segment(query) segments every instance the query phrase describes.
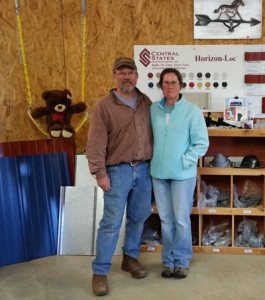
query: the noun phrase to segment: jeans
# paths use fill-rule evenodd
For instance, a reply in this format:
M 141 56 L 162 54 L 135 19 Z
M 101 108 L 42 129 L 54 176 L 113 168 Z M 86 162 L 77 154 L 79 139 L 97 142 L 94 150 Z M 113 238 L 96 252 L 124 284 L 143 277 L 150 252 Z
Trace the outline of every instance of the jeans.
M 151 215 L 151 207 L 152 185 L 148 162 L 142 162 L 133 167 L 128 163 L 124 163 L 117 165 L 107 167 L 107 172 L 110 179 L 111 187 L 110 191 L 104 193 L 104 209 L 103 216 L 100 222 L 96 244 L 96 258 L 92 261 L 93 274 L 105 275 L 110 271 L 112 257 L 115 251 L 123 218 L 124 212 L 126 206 L 126 222 L 124 242 L 122 250 L 128 255 L 136 259 L 139 255 L 141 244 L 141 238 L 143 231 L 145 220 Z
M 153 178 L 153 186 L 158 213 L 161 220 L 161 228 L 163 244 L 162 253 L 162 259 L 164 267 L 168 267 L 173 268 L 177 267 L 188 268 L 190 260 L 192 256 L 192 244 L 191 223 L 190 216 L 193 204 L 193 199 L 196 182 L 196 177 L 193 177 L 186 180 L 162 180 Z

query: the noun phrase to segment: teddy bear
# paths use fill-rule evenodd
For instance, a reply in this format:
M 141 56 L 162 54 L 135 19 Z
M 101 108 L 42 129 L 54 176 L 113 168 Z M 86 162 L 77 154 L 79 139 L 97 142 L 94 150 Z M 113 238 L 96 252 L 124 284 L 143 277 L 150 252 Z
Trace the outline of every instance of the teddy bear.
M 37 107 L 31 111 L 31 115 L 34 119 L 38 119 L 46 115 L 46 121 L 48 125 L 47 130 L 50 136 L 54 138 L 58 138 L 60 137 L 67 138 L 71 138 L 75 133 L 75 129 L 71 125 L 71 119 L 73 114 L 78 113 L 83 113 L 86 109 L 86 104 L 83 102 L 79 102 L 75 104 L 72 104 L 72 95 L 69 89 L 62 90 L 47 90 L 42 93 L 42 97 L 46 103 L 46 107 Z

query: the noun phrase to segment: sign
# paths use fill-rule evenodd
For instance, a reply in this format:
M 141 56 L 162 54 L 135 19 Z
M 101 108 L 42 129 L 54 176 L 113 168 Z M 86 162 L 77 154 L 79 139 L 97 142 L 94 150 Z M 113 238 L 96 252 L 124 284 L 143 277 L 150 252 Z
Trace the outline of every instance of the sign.
M 166 68 L 176 68 L 181 72 L 184 84 L 183 83 L 182 93 L 209 93 L 211 96 L 211 110 L 220 112 L 223 111 L 224 99 L 228 97 L 244 97 L 244 45 L 201 45 L 197 46 L 191 45 L 177 45 L 173 46 L 163 45 L 159 46 L 141 45 L 134 47 L 134 56 L 139 74 L 138 86 L 141 91 L 149 96 L 153 102 L 162 99 L 162 92 L 158 84 L 161 71 Z
M 194 0 L 194 38 L 197 39 L 259 39 L 262 35 L 262 0 L 217 0 L 213 1 L 209 0 Z

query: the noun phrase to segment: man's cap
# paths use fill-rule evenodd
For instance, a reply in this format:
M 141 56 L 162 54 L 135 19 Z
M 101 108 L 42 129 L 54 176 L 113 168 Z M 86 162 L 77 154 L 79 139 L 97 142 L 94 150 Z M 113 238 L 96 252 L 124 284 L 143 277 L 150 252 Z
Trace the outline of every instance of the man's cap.
M 240 168 L 262 168 L 262 165 L 261 167 L 260 163 L 255 155 L 247 155 L 249 156 L 244 156 L 242 161 L 240 165 Z
M 126 66 L 131 68 L 135 70 L 137 70 L 136 64 L 135 63 L 133 59 L 126 57 L 120 57 L 118 58 L 114 61 L 113 70 L 117 69 L 122 66 Z

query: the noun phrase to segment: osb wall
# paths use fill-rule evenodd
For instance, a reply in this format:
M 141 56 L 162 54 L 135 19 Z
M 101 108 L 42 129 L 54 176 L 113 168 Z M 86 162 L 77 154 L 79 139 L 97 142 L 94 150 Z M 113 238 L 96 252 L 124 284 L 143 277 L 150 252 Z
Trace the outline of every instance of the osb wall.
M 133 46 L 147 44 L 156 45 L 243 44 L 265 44 L 265 15 L 263 15 L 262 38 L 257 40 L 193 40 L 193 0 L 103 0 L 91 1 L 87 0 L 86 4 L 87 32 L 87 48 L 85 82 L 85 101 L 90 109 L 98 98 L 104 95 L 113 86 L 112 73 L 112 64 L 115 57 L 122 55 L 133 57 Z M 40 1 L 32 0 L 20 0 L 20 13 L 33 105 L 45 105 L 40 95 L 44 90 L 69 88 L 73 95 L 73 102 L 81 101 L 81 23 L 82 1 L 72 0 L 44 0 Z M 18 38 L 15 5 L 15 0 L 0 0 L 0 99 L 1 106 L 0 113 L 0 141 L 15 141 L 47 138 L 36 128 L 27 115 L 28 103 L 28 95 L 18 45 Z M 87 132 L 90 120 L 77 132 L 76 137 L 77 152 L 82 152 L 85 148 Z M 75 116 L 72 122 L 74 126 L 80 117 Z

